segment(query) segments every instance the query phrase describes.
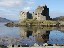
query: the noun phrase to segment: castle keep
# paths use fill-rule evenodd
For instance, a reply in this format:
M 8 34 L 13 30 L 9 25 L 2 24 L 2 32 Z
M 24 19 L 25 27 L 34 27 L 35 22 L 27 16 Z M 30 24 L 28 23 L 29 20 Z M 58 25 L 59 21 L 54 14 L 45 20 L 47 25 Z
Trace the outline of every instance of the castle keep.
M 50 20 L 49 11 L 49 7 L 48 9 L 46 5 L 44 6 L 37 6 L 39 7 L 35 10 L 36 11 L 32 13 L 32 14 L 28 12 L 25 12 L 21 11 L 20 16 L 20 22 L 24 21 L 26 19 L 35 19 L 39 21 L 44 20 Z
M 22 12 L 21 10 L 20 15 L 20 21 L 24 21 L 26 19 L 32 19 L 32 14 L 28 12 Z

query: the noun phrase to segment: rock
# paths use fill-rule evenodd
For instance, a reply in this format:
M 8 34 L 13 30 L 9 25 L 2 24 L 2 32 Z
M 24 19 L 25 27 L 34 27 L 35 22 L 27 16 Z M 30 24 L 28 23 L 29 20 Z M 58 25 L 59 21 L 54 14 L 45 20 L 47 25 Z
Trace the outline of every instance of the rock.
M 38 47 L 39 46 L 36 42 L 34 45 L 34 47 Z
M 48 44 L 46 43 L 44 43 L 43 46 L 48 46 Z
M 14 22 L 10 22 L 4 25 L 8 27 L 13 27 L 14 26 Z

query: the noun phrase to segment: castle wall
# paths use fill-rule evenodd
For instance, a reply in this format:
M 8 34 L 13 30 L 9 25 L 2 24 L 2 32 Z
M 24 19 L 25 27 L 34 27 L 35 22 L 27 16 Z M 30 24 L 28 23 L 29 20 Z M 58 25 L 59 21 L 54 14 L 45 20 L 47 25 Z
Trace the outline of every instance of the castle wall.
M 39 6 L 38 7 L 35 11 L 35 13 L 43 13 L 41 12 L 45 9 L 43 7 Z
M 48 9 L 46 5 L 44 6 L 40 6 L 37 8 L 33 14 L 33 19 L 35 19 L 35 18 L 40 21 L 41 20 L 49 20 L 50 19 L 49 14 L 49 7 Z
M 40 21 L 41 20 L 46 20 L 46 16 L 41 15 L 41 14 L 36 13 L 34 14 L 33 15 L 33 19 L 37 18 L 35 19 L 38 20 Z
M 23 20 L 27 19 L 27 12 L 21 12 L 20 15 L 20 21 L 25 21 Z
M 28 12 L 21 12 L 20 15 L 20 22 L 24 21 L 26 19 L 32 19 L 32 14 Z

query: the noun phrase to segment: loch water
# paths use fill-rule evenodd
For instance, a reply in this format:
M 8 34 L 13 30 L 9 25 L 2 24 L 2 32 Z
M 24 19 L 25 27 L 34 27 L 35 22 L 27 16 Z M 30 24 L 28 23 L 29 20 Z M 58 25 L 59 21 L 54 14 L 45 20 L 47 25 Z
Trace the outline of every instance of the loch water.
M 5 45 L 6 46 L 14 44 L 15 45 L 26 45 L 33 46 L 35 43 L 39 45 L 43 45 L 44 43 L 53 44 L 51 45 L 55 44 L 64 45 L 64 27 L 43 27 L 39 26 L 41 27 L 35 26 L 29 27 L 31 26 L 27 27 L 26 26 L 18 27 L 8 27 L 3 24 L 7 24 L 5 23 L 0 23 L 0 45 Z

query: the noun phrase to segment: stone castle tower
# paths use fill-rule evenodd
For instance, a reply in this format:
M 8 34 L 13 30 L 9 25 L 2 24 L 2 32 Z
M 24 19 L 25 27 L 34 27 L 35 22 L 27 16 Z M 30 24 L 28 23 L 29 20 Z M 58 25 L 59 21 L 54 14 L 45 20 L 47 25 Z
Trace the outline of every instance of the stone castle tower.
M 32 14 L 28 12 L 25 12 L 21 11 L 20 14 L 20 22 L 24 21 L 26 19 L 32 19 Z
M 20 22 L 25 20 L 26 18 L 27 20 L 27 12 L 22 12 L 21 10 L 20 15 Z
M 48 9 L 46 5 L 44 6 L 40 7 L 42 6 L 38 6 L 38 7 L 35 11 L 34 13 L 33 11 L 33 19 L 36 18 L 38 20 L 49 20 L 50 19 L 49 14 L 49 7 Z

